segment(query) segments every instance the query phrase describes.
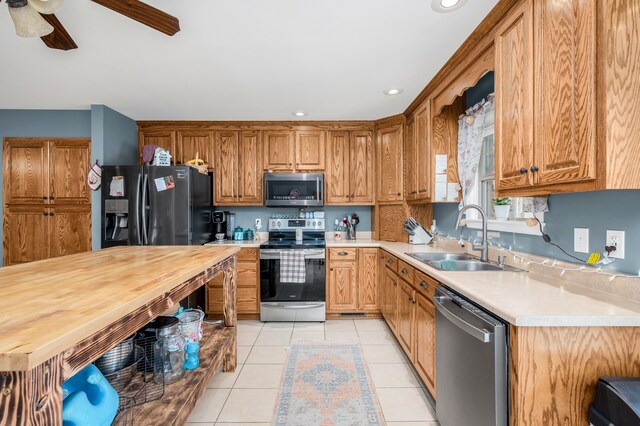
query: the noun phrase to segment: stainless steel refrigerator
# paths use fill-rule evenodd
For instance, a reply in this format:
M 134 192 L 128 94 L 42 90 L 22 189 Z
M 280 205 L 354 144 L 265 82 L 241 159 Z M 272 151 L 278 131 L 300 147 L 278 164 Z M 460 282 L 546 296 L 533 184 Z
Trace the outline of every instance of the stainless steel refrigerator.
M 202 245 L 212 240 L 212 177 L 187 166 L 166 167 L 165 166 L 103 166 L 102 171 L 102 248 L 124 245 Z M 180 303 L 187 308 L 204 307 L 204 287 L 201 288 Z
M 165 167 L 161 166 L 103 166 L 102 171 L 102 248 L 123 245 L 202 245 L 212 240 L 212 178 L 186 166 Z

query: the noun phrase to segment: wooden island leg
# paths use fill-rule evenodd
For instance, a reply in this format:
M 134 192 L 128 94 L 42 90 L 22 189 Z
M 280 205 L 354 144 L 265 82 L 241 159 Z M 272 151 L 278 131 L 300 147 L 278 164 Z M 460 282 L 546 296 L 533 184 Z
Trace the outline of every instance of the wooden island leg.
M 62 425 L 62 354 L 57 356 L 28 371 L 8 372 L 0 372 L 0 425 L 22 425 L 33 426 L 40 425 L 53 426 Z
M 223 286 L 224 298 L 223 304 L 224 322 L 225 327 L 233 327 L 233 341 L 230 349 L 224 358 L 223 369 L 224 372 L 234 372 L 237 365 L 237 312 L 236 289 L 236 281 L 237 277 L 236 266 L 236 256 L 234 255 L 226 261 L 224 272 L 224 282 Z

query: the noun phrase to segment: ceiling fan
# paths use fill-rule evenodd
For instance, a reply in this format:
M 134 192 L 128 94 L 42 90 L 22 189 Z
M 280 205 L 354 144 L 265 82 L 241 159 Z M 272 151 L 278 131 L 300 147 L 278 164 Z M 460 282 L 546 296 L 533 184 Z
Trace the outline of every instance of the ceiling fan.
M 21 37 L 40 37 L 49 48 L 63 50 L 77 49 L 77 45 L 62 24 L 54 14 L 63 4 L 64 0 L 6 0 L 16 30 L 16 34 Z M 94 2 L 168 35 L 172 36 L 180 30 L 179 21 L 176 17 L 172 16 L 138 0 L 91 0 Z

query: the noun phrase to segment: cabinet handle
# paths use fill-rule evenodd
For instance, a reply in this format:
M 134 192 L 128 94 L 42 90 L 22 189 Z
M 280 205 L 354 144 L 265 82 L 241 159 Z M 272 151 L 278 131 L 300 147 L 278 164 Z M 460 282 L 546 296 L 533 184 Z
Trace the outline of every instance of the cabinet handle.
M 397 193 L 397 196 L 401 196 L 401 193 Z
M 330 271 L 334 271 L 334 268 L 330 268 Z
M 416 300 L 412 298 L 411 302 L 412 304 L 416 304 L 418 302 Z
M 519 170 L 520 174 L 524 174 L 523 175 L 528 173 L 528 170 L 527 169 L 523 167 L 524 168 L 522 168 Z
M 43 201 L 44 200 L 47 200 L 49 198 L 46 196 L 42 196 Z
M 425 289 L 428 289 L 428 283 L 425 281 L 421 281 L 420 284 L 421 287 Z
M 538 166 L 534 165 L 530 167 L 532 168 L 530 169 L 532 173 L 536 173 L 535 172 L 539 171 L 539 170 Z
M 397 286 L 397 282 L 393 282 L 393 285 L 396 286 Z
M 410 194 L 412 195 L 417 194 L 417 191 L 412 191 Z
M 49 199 L 53 200 L 56 198 L 54 196 L 50 196 Z
M 388 264 L 392 264 L 393 263 L 393 259 L 388 259 L 387 262 Z
M 344 251 L 340 251 L 342 252 L 338 252 L 339 257 L 340 256 L 344 256 L 348 255 L 348 252 Z
M 289 166 L 292 166 L 292 163 L 290 161 Z
M 54 212 L 50 212 L 49 215 L 49 216 L 53 216 L 56 214 Z
M 409 296 L 408 299 L 408 301 L 412 302 L 411 301 L 413 300 L 411 296 Z
M 50 215 L 49 214 L 48 212 L 44 211 L 43 210 L 43 215 L 46 216 Z
M 401 271 L 402 274 L 406 275 L 408 274 L 408 270 L 405 268 L 404 267 Z

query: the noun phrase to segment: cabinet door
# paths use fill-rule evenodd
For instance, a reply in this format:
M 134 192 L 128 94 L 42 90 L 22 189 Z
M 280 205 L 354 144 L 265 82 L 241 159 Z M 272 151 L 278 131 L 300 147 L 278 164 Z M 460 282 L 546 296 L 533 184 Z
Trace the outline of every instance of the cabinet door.
M 535 159 L 532 170 L 536 184 L 551 184 L 570 183 L 595 179 L 596 111 L 595 93 L 596 75 L 596 18 L 597 0 L 540 0 L 534 2 L 535 18 L 535 104 L 534 114 L 535 126 Z
M 195 159 L 196 155 L 206 163 L 208 164 L 209 170 L 213 170 L 214 166 L 214 139 L 213 132 L 200 130 L 182 130 L 177 132 L 177 149 L 175 161 L 176 164 L 185 164 L 190 160 Z
M 325 145 L 326 131 L 310 130 L 308 131 L 297 131 L 295 136 L 296 140 L 296 169 L 306 171 L 325 171 Z
M 4 225 L 3 258 L 4 266 L 8 266 L 28 262 L 46 259 L 48 256 L 48 215 L 49 209 L 45 206 L 5 206 L 4 217 Z
M 91 210 L 90 206 L 62 206 L 56 205 L 55 208 L 50 208 L 49 219 L 49 258 L 90 251 L 91 249 Z
M 402 125 L 392 127 L 378 130 L 378 201 L 402 201 L 403 197 L 403 161 L 402 146 L 403 134 Z
M 263 187 L 262 154 L 260 132 L 256 131 L 241 131 L 239 138 L 238 163 L 238 193 L 239 203 L 245 205 L 263 205 Z
M 366 312 L 379 312 L 378 289 L 378 249 L 374 248 L 363 248 L 358 250 L 358 310 Z
M 215 188 L 214 195 L 215 205 L 232 205 L 236 202 L 238 193 L 237 187 L 238 175 L 238 134 L 234 131 L 221 131 L 216 134 L 215 152 L 216 160 L 214 179 L 214 184 Z
M 384 293 L 384 305 L 383 307 L 384 317 L 392 331 L 396 334 L 396 328 L 397 320 L 396 316 L 397 312 L 397 294 L 398 278 L 395 273 L 385 268 Z
M 326 185 L 327 191 L 327 204 L 346 204 L 350 202 L 350 181 L 351 169 L 349 161 L 350 153 L 350 132 L 346 131 L 334 131 L 330 132 L 327 153 Z
M 354 131 L 351 137 L 350 156 L 349 167 L 351 171 L 350 184 L 350 188 L 351 192 L 350 197 L 351 203 L 358 205 L 374 204 L 373 175 L 373 145 L 371 132 L 365 131 Z
M 327 290 L 327 312 L 333 313 L 348 312 L 356 312 L 358 307 L 357 288 L 357 261 L 330 261 L 329 284 Z
M 176 158 L 176 132 L 171 130 L 144 130 L 140 131 L 139 138 L 140 139 L 139 144 L 141 147 L 147 145 L 154 145 L 169 151 L 173 157 L 171 160 L 172 164 L 175 164 Z
M 431 103 L 428 101 L 417 113 L 415 117 L 415 134 L 414 138 L 415 148 L 415 163 L 414 182 L 416 194 L 415 199 L 421 201 L 429 201 L 431 198 L 431 190 L 430 186 L 432 170 L 431 165 L 431 142 L 430 138 L 431 132 Z
M 404 177 L 405 199 L 408 201 L 412 201 L 416 199 L 417 195 L 417 173 L 416 138 L 416 123 L 415 116 L 413 115 L 407 119 L 405 136 L 404 141 L 404 154 L 405 158 L 404 163 Z
M 398 300 L 397 305 L 397 330 L 396 335 L 401 345 L 410 358 L 412 358 L 413 351 L 414 317 L 414 300 L 415 292 L 412 287 L 400 279 L 398 287 L 397 296 Z
M 62 204 L 91 204 L 91 191 L 88 186 L 87 181 L 88 172 L 91 165 L 90 146 L 90 140 L 56 140 L 51 142 L 49 146 L 50 152 L 49 172 L 50 186 L 50 200 L 57 205 Z
M 435 323 L 435 308 L 432 302 L 420 294 L 416 294 L 415 298 L 416 302 L 415 307 L 415 329 L 414 366 L 434 398 L 436 396 L 435 381 L 436 374 L 435 363 L 436 336 Z
M 534 160 L 533 127 L 533 66 L 532 13 L 530 3 L 524 0 L 512 13 L 497 31 L 495 42 L 496 61 L 495 82 L 495 138 L 496 190 L 502 190 L 530 186 L 533 182 L 530 168 Z
M 292 133 L 287 131 L 266 131 L 263 133 L 264 165 L 264 170 L 285 170 L 289 171 L 294 169 L 294 161 L 295 153 Z
M 7 138 L 4 142 L 3 178 L 4 204 L 48 204 L 49 190 L 48 167 L 49 162 L 48 151 L 48 141 L 39 139 L 21 139 Z

